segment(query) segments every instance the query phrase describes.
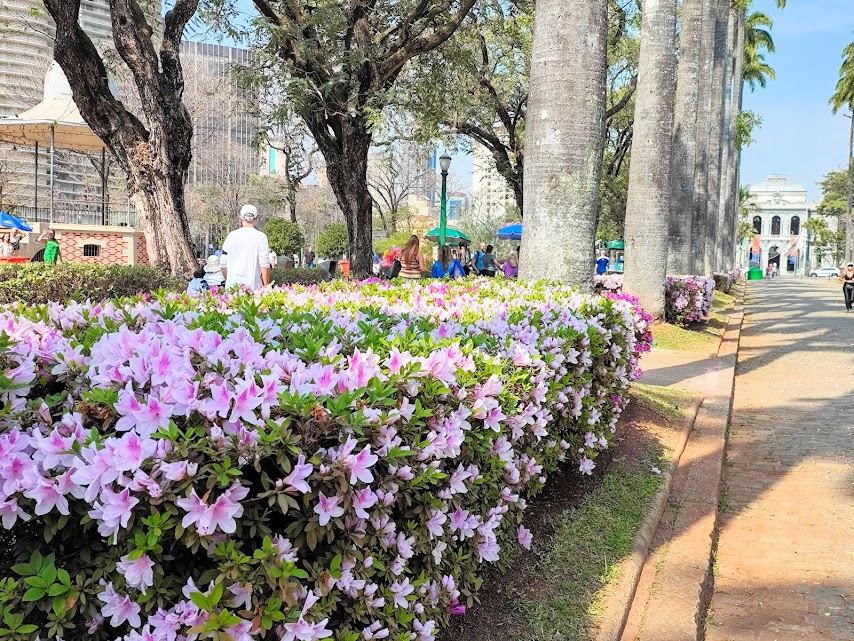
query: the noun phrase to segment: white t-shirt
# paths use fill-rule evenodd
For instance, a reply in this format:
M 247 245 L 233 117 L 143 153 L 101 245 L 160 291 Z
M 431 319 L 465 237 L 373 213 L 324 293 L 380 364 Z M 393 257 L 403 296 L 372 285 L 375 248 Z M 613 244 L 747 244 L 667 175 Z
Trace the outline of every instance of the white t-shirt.
M 222 268 L 227 271 L 225 287 L 230 288 L 236 285 L 243 285 L 253 288 L 258 288 L 262 285 L 261 276 L 261 269 L 270 268 L 268 237 L 263 233 L 251 227 L 243 227 L 229 233 L 222 247 L 222 254 L 220 258 Z

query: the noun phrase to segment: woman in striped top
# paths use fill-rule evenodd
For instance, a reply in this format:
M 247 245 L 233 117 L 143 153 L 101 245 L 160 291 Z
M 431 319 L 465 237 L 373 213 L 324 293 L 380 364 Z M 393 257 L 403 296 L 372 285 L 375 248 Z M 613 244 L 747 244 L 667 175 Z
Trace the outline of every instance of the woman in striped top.
M 418 236 L 412 235 L 400 255 L 399 259 L 401 264 L 400 277 L 410 280 L 417 280 L 421 278 L 422 271 L 426 271 L 423 257 L 420 251 L 420 242 Z

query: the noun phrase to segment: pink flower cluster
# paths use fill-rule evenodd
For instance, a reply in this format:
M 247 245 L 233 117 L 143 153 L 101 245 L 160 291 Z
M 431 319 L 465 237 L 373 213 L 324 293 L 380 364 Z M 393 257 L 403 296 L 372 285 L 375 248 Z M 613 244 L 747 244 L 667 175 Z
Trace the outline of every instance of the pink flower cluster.
M 472 592 L 484 564 L 495 563 L 508 548 L 532 546 L 531 533 L 521 523 L 527 500 L 542 488 L 548 474 L 566 461 L 590 475 L 598 453 L 610 446 L 629 383 L 638 375 L 638 355 L 649 347 L 648 320 L 629 296 L 597 297 L 547 285 L 480 279 L 400 285 L 336 283 L 194 299 L 181 296 L 0 310 L 0 519 L 7 530 L 28 522 L 38 533 L 24 542 L 29 551 L 62 545 L 61 568 L 71 576 L 78 599 L 61 614 L 75 638 L 88 634 L 123 641 L 193 641 L 201 629 L 222 629 L 235 641 L 406 638 L 429 641 Z M 6 607 L 38 624 L 55 605 L 51 596 L 23 599 L 28 585 L 19 580 L 7 594 Z
M 624 278 L 624 274 L 615 273 L 611 274 L 598 274 L 594 275 L 594 285 L 604 290 L 614 292 L 618 292 L 622 290 Z
M 665 316 L 668 322 L 681 325 L 703 322 L 708 316 L 711 311 L 714 298 L 715 280 L 704 276 L 668 276 L 666 280 L 665 295 Z

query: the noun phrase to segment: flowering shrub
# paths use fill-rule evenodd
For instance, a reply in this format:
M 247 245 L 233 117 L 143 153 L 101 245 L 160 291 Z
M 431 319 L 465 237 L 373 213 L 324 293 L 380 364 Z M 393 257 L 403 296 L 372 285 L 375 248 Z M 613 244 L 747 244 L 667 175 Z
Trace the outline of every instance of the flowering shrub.
M 0 312 L 0 521 L 19 535 L 19 561 L 0 581 L 0 637 L 11 638 L 121 639 L 125 641 L 384 639 L 430 640 L 450 615 L 464 610 L 484 564 L 499 563 L 505 550 L 531 544 L 531 533 L 520 524 L 527 499 L 541 489 L 549 472 L 569 458 L 582 474 L 592 472 L 597 454 L 609 446 L 640 352 L 649 348 L 645 320 L 628 298 L 587 296 L 563 288 L 486 279 L 391 286 L 374 280 L 357 286 L 343 282 L 192 299 L 176 294 L 87 305 L 12 307 Z
M 711 310 L 715 291 L 715 279 L 701 276 L 668 276 L 666 280 L 665 297 L 665 317 L 668 322 L 681 325 L 701 322 L 707 317 Z
M 721 291 L 728 294 L 733 286 L 741 277 L 741 270 L 735 269 L 724 273 L 714 274 L 713 276 L 717 290 Z
M 598 290 L 600 289 L 608 291 L 613 291 L 617 292 L 622 290 L 624 275 L 615 273 L 614 274 L 594 275 L 594 284 Z

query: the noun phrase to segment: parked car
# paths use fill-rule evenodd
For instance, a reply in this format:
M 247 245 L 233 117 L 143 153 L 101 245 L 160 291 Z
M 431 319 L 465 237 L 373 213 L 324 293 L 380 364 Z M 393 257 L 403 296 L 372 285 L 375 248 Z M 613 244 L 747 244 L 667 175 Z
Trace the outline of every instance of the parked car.
M 840 275 L 840 270 L 835 267 L 823 267 L 815 270 L 812 270 L 809 274 L 810 277 L 823 277 L 830 278 L 834 277 L 838 278 Z

